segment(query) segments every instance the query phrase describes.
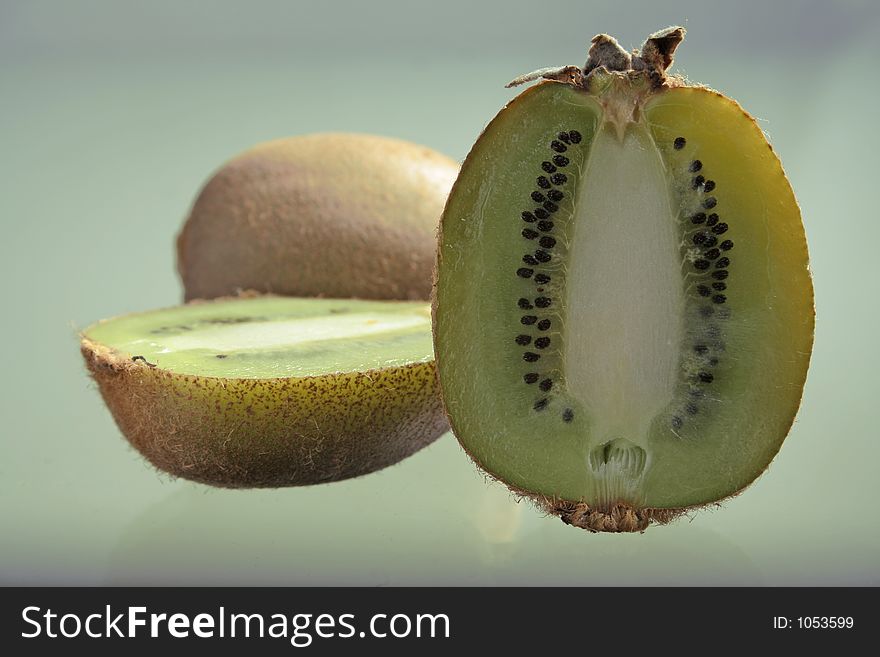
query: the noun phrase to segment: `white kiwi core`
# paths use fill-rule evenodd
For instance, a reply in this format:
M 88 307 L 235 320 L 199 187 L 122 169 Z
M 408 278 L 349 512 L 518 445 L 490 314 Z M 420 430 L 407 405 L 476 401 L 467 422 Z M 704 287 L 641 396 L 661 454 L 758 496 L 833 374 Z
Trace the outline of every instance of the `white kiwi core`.
M 621 438 L 645 447 L 650 424 L 673 400 L 680 375 L 680 347 L 682 343 L 685 296 L 682 288 L 681 237 L 670 201 L 670 192 L 662 161 L 651 137 L 634 124 L 620 140 L 609 126 L 597 133 L 578 192 L 568 260 L 565 313 L 564 378 L 568 393 L 582 403 L 595 421 L 591 442 L 600 443 Z

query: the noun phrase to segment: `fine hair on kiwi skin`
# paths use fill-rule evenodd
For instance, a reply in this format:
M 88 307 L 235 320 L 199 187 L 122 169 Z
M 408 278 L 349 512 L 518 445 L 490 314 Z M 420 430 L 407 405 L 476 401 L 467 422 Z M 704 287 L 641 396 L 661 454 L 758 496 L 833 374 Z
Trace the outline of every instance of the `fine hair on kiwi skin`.
M 431 349 L 428 307 L 422 303 L 286 298 L 249 294 L 240 297 L 190 303 L 183 307 L 113 318 L 83 330 L 80 352 L 123 436 L 155 467 L 170 474 L 209 485 L 232 488 L 263 488 L 318 484 L 359 476 L 387 467 L 422 449 L 449 429 L 441 405 Z M 301 318 L 317 338 L 314 348 L 283 347 L 285 332 Z M 358 350 L 371 350 L 387 360 L 387 365 L 332 368 L 341 358 L 358 363 Z M 193 363 L 170 363 L 162 347 L 174 347 Z M 376 322 L 388 320 L 388 347 L 383 347 L 383 333 L 369 333 Z M 290 317 L 290 321 L 273 330 L 270 319 Z M 252 342 L 267 341 L 263 352 L 254 351 Z M 322 343 L 325 333 L 335 331 L 340 335 Z M 285 368 L 306 373 L 285 376 Z M 288 348 L 294 356 L 278 358 Z
M 446 411 L 460 444 L 482 470 L 567 523 L 591 531 L 637 531 L 738 494 L 766 469 L 792 425 L 800 400 L 812 347 L 814 312 L 807 249 L 798 206 L 778 159 L 752 117 L 730 98 L 666 73 L 685 30 L 671 27 L 650 36 L 639 53 L 627 53 L 607 34 L 594 37 L 586 65 L 545 68 L 513 80 L 510 86 L 541 79 L 506 106 L 483 132 L 465 161 L 441 220 L 434 300 L 435 349 Z
M 177 239 L 177 268 L 183 284 L 185 300 L 220 297 L 247 290 L 293 296 L 324 296 L 338 298 L 428 300 L 435 257 L 437 225 L 447 196 L 460 167 L 457 162 L 428 147 L 393 138 L 342 132 L 309 134 L 267 141 L 240 153 L 215 171 L 197 196 Z

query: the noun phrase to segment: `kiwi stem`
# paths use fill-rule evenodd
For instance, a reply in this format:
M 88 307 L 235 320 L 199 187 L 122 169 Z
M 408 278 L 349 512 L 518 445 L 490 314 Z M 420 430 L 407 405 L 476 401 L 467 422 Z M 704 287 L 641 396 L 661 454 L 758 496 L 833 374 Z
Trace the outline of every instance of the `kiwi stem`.
M 615 38 L 606 34 L 596 35 L 591 41 L 587 62 L 582 69 L 572 65 L 556 67 L 545 67 L 517 77 L 504 86 L 510 88 L 540 79 L 545 79 L 564 83 L 577 87 L 588 88 L 588 77 L 596 70 L 623 72 L 638 71 L 646 72 L 656 88 L 662 86 L 667 82 L 666 70 L 672 65 L 675 51 L 684 38 L 686 30 L 679 26 L 673 26 L 654 33 L 647 38 L 640 51 L 635 50 L 632 54 L 623 49 Z

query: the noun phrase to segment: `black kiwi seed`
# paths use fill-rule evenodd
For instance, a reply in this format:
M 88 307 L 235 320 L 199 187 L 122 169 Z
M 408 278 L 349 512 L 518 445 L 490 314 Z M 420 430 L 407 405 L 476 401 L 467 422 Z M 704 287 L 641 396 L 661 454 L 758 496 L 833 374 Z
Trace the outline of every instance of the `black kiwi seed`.
M 717 280 L 723 280 L 729 277 L 729 273 L 727 270 L 722 269 L 717 271 L 712 272 L 711 276 Z
M 521 218 L 526 222 L 531 223 L 536 221 L 536 218 L 531 212 L 527 211 L 523 211 L 521 214 Z
M 681 418 L 677 416 L 673 416 L 671 420 L 671 426 L 675 429 L 679 429 L 683 426 L 683 422 Z
M 710 262 L 703 259 L 699 259 L 694 262 L 694 267 L 699 270 L 704 270 L 709 268 Z
M 717 204 L 717 199 L 714 197 L 707 197 L 703 202 L 703 207 L 707 209 L 713 209 Z
M 544 196 L 544 195 L 537 191 L 533 191 L 531 194 L 531 198 L 537 203 L 542 203 L 546 200 Z
M 534 301 L 534 305 L 539 308 L 545 308 L 549 307 L 552 303 L 551 299 L 547 297 L 537 297 Z
M 706 372 L 700 372 L 698 375 L 699 380 L 704 383 L 710 383 L 714 380 L 714 376 L 710 373 Z
M 706 220 L 706 214 L 702 212 L 698 212 L 691 217 L 692 224 L 703 224 Z
M 521 235 L 527 239 L 535 239 L 540 233 L 528 228 L 524 228 Z M 539 226 L 540 228 L 540 223 Z
M 536 259 L 530 254 L 525 254 L 522 259 L 524 263 L 531 265 L 537 265 L 538 263 Z
M 712 248 L 704 252 L 703 256 L 710 260 L 714 260 L 720 256 L 720 251 L 716 248 Z
M 581 133 L 575 130 L 571 130 L 569 133 L 569 137 L 572 143 L 576 144 L 580 142 L 582 138 Z
M 516 336 L 515 341 L 518 345 L 525 346 L 531 344 L 531 336 L 523 334 Z
M 553 221 L 543 220 L 537 223 L 537 227 L 540 231 L 544 232 L 548 232 L 552 230 L 554 225 Z
M 718 281 L 720 282 L 716 282 L 712 283 L 712 288 L 715 290 L 719 291 L 723 291 L 727 288 L 726 283 L 722 282 Z
M 558 133 L 557 138 L 562 141 L 566 143 L 570 143 L 570 138 L 568 134 L 568 133 L 563 131 L 563 132 Z
M 717 294 L 712 297 L 712 301 L 717 304 L 722 304 L 726 302 L 727 297 L 723 294 Z
M 551 182 L 555 185 L 559 186 L 565 184 L 567 181 L 567 176 L 562 173 L 556 173 L 551 176 Z
M 550 338 L 546 337 L 540 337 L 535 340 L 535 347 L 539 349 L 544 349 L 550 345 Z
M 711 213 L 708 217 L 706 222 L 708 226 L 713 226 L 717 223 L 719 218 L 717 214 L 715 213 Z
M 703 344 L 698 344 L 694 346 L 694 351 L 698 354 L 702 355 L 708 352 L 708 346 L 707 346 Z
M 690 167 L 690 171 L 693 172 L 697 172 L 701 170 L 703 165 L 701 161 L 699 160 L 695 160 L 691 163 Z
M 556 239 L 550 236 L 543 236 L 539 241 L 540 245 L 545 248 L 553 248 L 556 243 Z
M 527 362 L 535 362 L 540 359 L 540 355 L 536 353 L 530 352 L 525 352 L 523 355 L 523 360 Z
M 711 295 L 711 291 L 710 290 L 707 286 L 703 285 L 698 285 L 697 290 L 700 295 L 700 296 L 707 297 Z
M 538 411 L 542 410 L 547 407 L 548 402 L 549 401 L 545 398 L 542 399 L 537 401 L 534 405 L 534 410 Z
M 555 213 L 559 209 L 558 205 L 557 205 L 551 201 L 547 201 L 543 203 L 543 207 L 549 212 L 551 213 Z
M 524 325 L 534 325 L 537 320 L 537 316 L 531 315 L 528 315 L 521 317 L 521 323 Z
M 537 382 L 539 375 L 536 373 L 526 373 L 523 378 L 526 384 L 531 384 Z
M 564 197 L 564 193 L 561 191 L 556 189 L 552 189 L 546 193 L 547 197 L 551 200 L 557 202 L 561 201 Z
M 550 276 L 543 274 L 536 274 L 534 278 L 535 282 L 539 284 L 545 284 L 550 282 L 551 280 Z
M 568 408 L 563 411 L 562 418 L 564 422 L 568 423 L 572 421 L 573 419 L 574 414 L 572 409 Z
M 720 235 L 724 233 L 728 230 L 728 224 L 722 222 L 712 227 L 712 232 L 716 234 L 716 235 Z
M 557 140 L 553 140 L 550 145 L 551 149 L 559 153 L 564 153 L 568 148 L 561 142 Z
M 228 357 L 228 355 L 226 354 L 216 354 L 215 357 L 219 359 L 224 359 Z
M 534 211 L 534 215 L 539 219 L 546 219 L 550 216 L 549 214 L 545 209 L 541 208 L 536 208 Z
M 545 251 L 539 249 L 535 251 L 535 257 L 540 263 L 544 263 L 549 262 L 551 258 L 550 254 Z
M 722 250 L 727 251 L 733 248 L 734 245 L 732 240 L 725 240 L 718 246 Z
M 712 247 L 716 245 L 717 243 L 717 238 L 713 235 L 707 235 L 704 245 L 706 247 Z
M 556 171 L 556 167 L 550 162 L 548 161 L 544 161 L 541 166 L 544 171 L 548 173 L 553 173 Z
M 716 263 L 716 268 L 721 269 L 726 267 L 730 264 L 730 260 L 726 257 L 721 257 Z
M 519 268 L 516 273 L 518 277 L 525 278 L 529 278 L 533 275 L 534 271 L 529 268 Z
M 571 161 L 565 156 L 561 155 L 557 155 L 553 157 L 553 162 L 556 166 L 560 167 L 564 167 L 568 165 Z
M 533 308 L 533 307 L 529 299 L 525 298 L 520 298 L 517 303 L 519 308 L 528 310 Z
M 540 188 L 547 189 L 551 187 L 550 181 L 544 176 L 540 176 L 536 179 L 536 183 Z
M 706 234 L 702 232 L 698 232 L 693 236 L 692 240 L 695 245 L 699 245 L 705 242 L 707 238 Z
M 703 188 L 705 193 L 706 192 L 710 192 L 715 189 L 716 183 L 712 180 L 706 180 Z
M 701 186 L 705 181 L 705 177 L 701 175 L 697 175 L 699 176 L 694 177 L 692 183 L 694 189 L 695 189 Z
M 542 391 L 547 392 L 551 390 L 553 383 L 551 379 L 545 379 L 540 382 L 539 387 Z
M 551 321 L 548 319 L 544 319 L 539 322 L 538 321 L 537 327 L 539 330 L 544 331 L 548 330 L 551 326 Z
M 686 139 L 683 137 L 676 137 L 673 143 L 674 148 L 677 150 L 681 150 L 686 144 Z

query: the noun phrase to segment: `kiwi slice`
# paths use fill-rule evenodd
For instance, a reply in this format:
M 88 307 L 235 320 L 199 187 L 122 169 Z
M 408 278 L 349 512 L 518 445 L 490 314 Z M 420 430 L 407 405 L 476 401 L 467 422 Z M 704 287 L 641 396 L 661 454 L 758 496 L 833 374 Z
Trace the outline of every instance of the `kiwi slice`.
M 429 306 L 425 303 L 261 297 L 204 302 L 110 319 L 91 326 L 82 333 L 81 353 L 120 429 L 134 447 L 161 470 L 192 480 L 224 487 L 278 487 L 320 483 L 356 476 L 391 465 L 429 444 L 447 429 L 440 399 L 432 353 Z
M 223 165 L 203 187 L 177 240 L 177 264 L 187 300 L 237 294 L 242 289 L 286 295 L 376 299 L 429 299 L 436 248 L 436 229 L 446 198 L 459 170 L 457 162 L 429 148 L 406 141 L 356 133 L 319 133 L 275 140 L 255 146 Z
M 453 431 L 477 464 L 516 491 L 532 497 L 568 523 L 596 531 L 635 531 L 737 493 L 763 472 L 782 444 L 799 406 L 812 346 L 814 311 L 806 241 L 796 200 L 779 161 L 756 123 L 736 102 L 708 88 L 690 85 L 665 73 L 685 30 L 674 27 L 649 37 L 640 54 L 630 55 L 606 34 L 595 37 L 586 66 L 543 69 L 513 82 L 546 78 L 517 97 L 491 121 L 466 159 L 442 217 L 435 301 L 435 345 L 442 391 Z

